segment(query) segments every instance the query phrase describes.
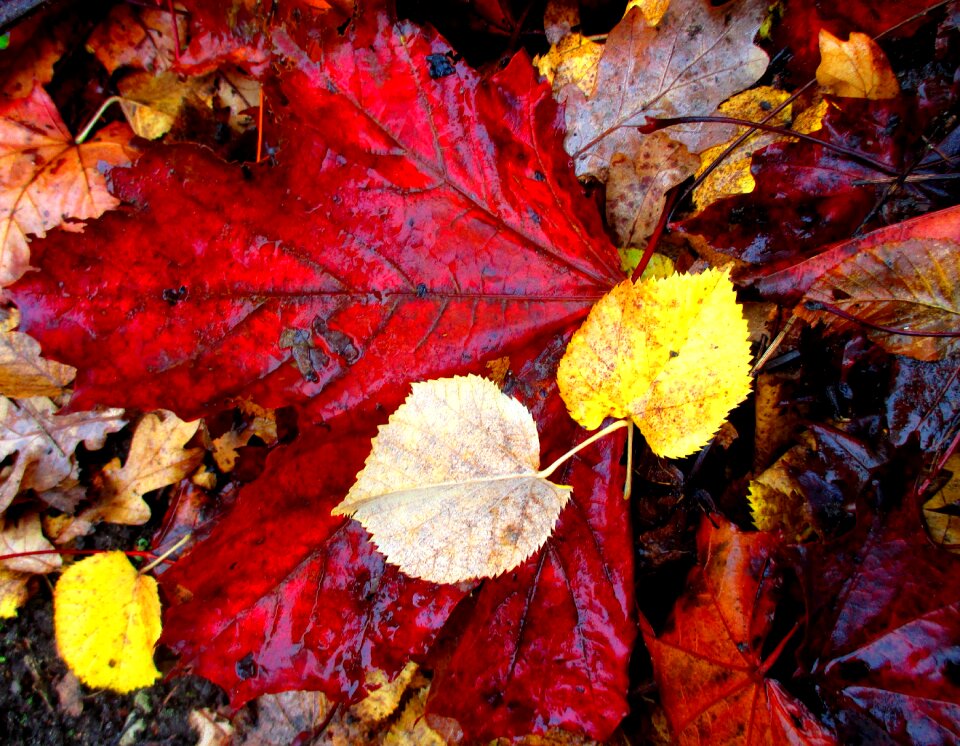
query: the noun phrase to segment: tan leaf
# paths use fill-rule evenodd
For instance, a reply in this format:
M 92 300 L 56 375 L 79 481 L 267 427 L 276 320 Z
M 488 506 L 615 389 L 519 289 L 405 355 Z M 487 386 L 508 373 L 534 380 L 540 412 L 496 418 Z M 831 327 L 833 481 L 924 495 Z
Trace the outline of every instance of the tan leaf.
M 472 578 L 495 576 L 520 564 L 546 541 L 569 495 L 569 488 L 557 486 L 538 475 L 540 442 L 532 416 L 519 402 L 503 394 L 494 383 L 477 375 L 414 383 L 411 395 L 380 429 L 364 467 L 345 499 L 332 511 L 338 515 L 353 515 L 369 532 L 382 553 L 408 575 L 440 583 L 453 583 Z
M 955 554 L 960 554 L 960 453 L 955 453 L 947 461 L 944 468 L 951 473 L 949 480 L 931 497 L 923 504 L 923 516 L 932 541 Z
M 160 138 L 169 131 L 183 110 L 188 99 L 205 96 L 209 102 L 212 92 L 212 77 L 202 78 L 191 77 L 184 79 L 173 73 L 165 72 L 154 75 L 145 71 L 137 71 L 126 76 L 119 81 L 117 86 L 123 98 L 120 103 L 125 116 L 132 129 L 138 136 L 151 140 Z
M 817 81 L 824 93 L 844 97 L 875 99 L 895 98 L 900 92 L 899 84 L 882 49 L 866 34 L 855 32 L 851 33 L 847 42 L 842 41 L 823 28 L 818 32 L 821 61 L 816 72 Z
M 121 67 L 128 67 L 156 72 L 170 69 L 175 60 L 175 40 L 174 17 L 177 25 L 176 32 L 182 42 L 188 39 L 187 16 L 183 14 L 171 14 L 167 9 L 135 8 L 128 4 L 123 3 L 114 6 L 108 16 L 91 34 L 86 46 L 111 74 Z
M 267 744 L 290 744 L 295 742 L 300 734 L 313 732 L 326 722 L 331 709 L 334 705 L 321 692 L 299 691 L 288 691 L 277 694 L 267 694 L 256 699 L 257 723 L 255 728 L 244 734 L 240 742 L 241 746 L 263 746 Z
M 100 475 L 102 486 L 99 499 L 77 517 L 92 524 L 98 521 L 139 526 L 150 518 L 150 507 L 142 499 L 144 494 L 178 482 L 195 470 L 203 458 L 203 449 L 184 449 L 185 445 L 197 431 L 200 421 L 184 422 L 171 413 L 161 410 L 144 416 L 137 425 L 125 463 L 120 467 L 118 458 L 107 464 Z
M 37 397 L 15 402 L 0 396 L 0 459 L 17 453 L 11 473 L 0 487 L 0 513 L 6 508 L 21 489 L 33 489 L 40 493 L 55 487 L 68 478 L 77 474 L 77 466 L 73 459 L 73 452 L 82 441 L 88 449 L 94 450 L 102 447 L 106 435 L 122 428 L 127 422 L 122 418 L 123 410 L 113 409 L 57 415 L 54 403 L 47 398 Z
M 19 332 L 7 331 L 0 334 L 0 394 L 19 399 L 37 396 L 56 396 L 63 393 L 64 389 L 74 378 L 76 370 L 70 366 L 41 358 L 40 345 L 28 335 Z
M 568 85 L 575 85 L 587 96 L 592 95 L 595 89 L 597 80 L 597 64 L 603 52 L 602 46 L 578 33 L 571 33 L 552 46 L 547 54 L 535 58 L 534 62 L 541 74 L 558 90 Z
M 637 143 L 636 150 L 631 155 L 617 154 L 611 159 L 606 188 L 606 210 L 608 223 L 613 229 L 619 246 L 643 249 L 656 226 L 665 204 L 667 192 L 693 175 L 700 163 L 699 157 L 689 152 L 685 146 L 670 138 L 666 132 L 657 132 Z
M 241 402 L 240 409 L 247 421 L 241 429 L 233 429 L 211 442 L 210 447 L 214 460 L 221 472 L 228 473 L 234 469 L 238 455 L 238 449 L 248 444 L 251 438 L 257 437 L 267 445 L 274 445 L 277 441 L 277 426 L 275 412 L 261 407 L 249 401 Z
M 715 8 L 708 0 L 673 0 L 657 27 L 650 26 L 641 8 L 632 8 L 610 34 L 598 67 L 598 81 L 594 95 L 589 97 L 574 86 L 568 86 L 559 94 L 566 102 L 567 137 L 564 146 L 573 157 L 578 176 L 591 175 L 603 180 L 615 154 L 633 154 L 643 136 L 635 129 L 645 123 L 646 118 L 712 114 L 723 100 L 753 84 L 763 73 L 769 60 L 764 52 L 752 42 L 766 13 L 767 3 L 763 0 L 736 0 Z M 696 152 L 725 138 L 728 133 L 712 124 L 708 132 L 701 124 L 680 129 L 671 127 L 671 137 Z
M 819 277 L 807 292 L 796 314 L 809 321 L 821 321 L 831 333 L 861 329 L 875 342 L 889 352 L 927 361 L 936 360 L 960 350 L 960 336 L 928 336 L 931 334 L 960 332 L 960 244 L 949 240 L 911 239 L 877 245 L 856 253 Z M 900 334 L 879 330 L 876 326 L 905 331 L 913 334 Z M 831 308 L 851 316 L 847 319 L 833 312 Z
M 0 517 L 0 555 L 4 555 L 40 551 L 54 550 L 55 548 L 43 535 L 39 513 L 34 512 L 23 515 L 15 521 Z M 36 555 L 11 558 L 0 561 L 0 566 L 9 571 L 33 574 L 44 574 L 59 569 L 62 565 L 60 554 L 52 553 L 48 555 Z
M 123 124 L 107 125 L 93 140 L 78 146 L 60 118 L 53 102 L 42 88 L 36 87 L 29 96 L 0 105 L 0 286 L 9 284 L 20 277 L 29 267 L 28 235 L 43 237 L 52 227 L 61 226 L 76 229 L 82 227 L 73 221 L 95 218 L 118 205 L 118 200 L 109 193 L 101 166 L 127 164 L 136 152 L 129 144 L 132 132 Z
M 233 743 L 234 727 L 229 721 L 206 708 L 192 710 L 188 716 L 188 722 L 192 730 L 197 733 L 198 739 L 195 746 L 229 746 Z

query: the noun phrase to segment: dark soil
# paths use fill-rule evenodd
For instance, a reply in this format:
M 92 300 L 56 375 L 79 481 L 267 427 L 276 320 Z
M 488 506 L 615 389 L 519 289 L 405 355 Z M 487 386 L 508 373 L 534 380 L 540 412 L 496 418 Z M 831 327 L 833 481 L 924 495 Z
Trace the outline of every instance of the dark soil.
M 148 746 L 162 744 L 166 746 L 195 746 L 198 736 L 188 725 L 189 712 L 200 708 L 227 711 L 227 699 L 221 689 L 202 679 L 191 676 L 176 677 L 127 695 L 91 690 L 81 685 L 78 697 L 68 694 L 67 668 L 58 656 L 53 635 L 53 609 L 49 587 L 44 586 L 20 611 L 17 618 L 0 621 L 0 742 L 7 746 L 22 745 L 39 746 Z M 74 713 L 82 707 L 78 715 L 68 714 L 72 704 Z

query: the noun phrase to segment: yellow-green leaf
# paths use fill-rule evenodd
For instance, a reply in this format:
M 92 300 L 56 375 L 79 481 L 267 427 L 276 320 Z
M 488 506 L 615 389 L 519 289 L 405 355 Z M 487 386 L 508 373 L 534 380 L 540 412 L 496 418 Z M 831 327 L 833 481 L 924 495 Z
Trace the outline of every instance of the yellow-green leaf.
M 636 283 L 622 282 L 596 304 L 583 326 L 575 333 L 558 368 L 558 381 L 561 394 L 572 417 L 587 429 L 595 429 L 607 417 L 632 418 L 657 456 L 684 457 L 706 444 L 730 412 L 750 391 L 750 347 L 747 325 L 727 274 L 712 269 L 698 275 L 679 275 Z
M 492 577 L 519 565 L 545 542 L 569 496 L 569 488 L 553 484 L 538 474 L 540 447 L 535 422 L 523 404 L 503 394 L 493 382 L 475 375 L 414 383 L 411 394 L 379 431 L 369 456 L 353 487 L 333 514 L 352 515 L 371 533 L 373 540 L 385 557 L 407 574 L 439 583 L 453 583 L 476 577 Z
M 54 618 L 57 643 L 61 656 L 81 681 L 93 688 L 105 688 L 122 693 L 152 684 L 160 676 L 153 662 L 153 651 L 161 631 L 160 605 L 156 581 L 151 577 L 139 574 L 122 552 L 116 551 L 91 556 L 73 565 L 62 574 L 54 590 Z

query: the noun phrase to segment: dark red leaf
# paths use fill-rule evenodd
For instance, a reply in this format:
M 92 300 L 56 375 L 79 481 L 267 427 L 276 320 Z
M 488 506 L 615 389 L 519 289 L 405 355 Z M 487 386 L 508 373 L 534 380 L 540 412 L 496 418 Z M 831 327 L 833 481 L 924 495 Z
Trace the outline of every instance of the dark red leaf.
M 683 233 L 699 236 L 713 249 L 753 266 L 740 273 L 745 279 L 788 266 L 821 249 L 824 245 L 850 235 L 873 208 L 880 192 L 876 185 L 856 183 L 861 180 L 881 179 L 888 175 L 850 157 L 813 143 L 803 141 L 770 145 L 754 155 L 752 170 L 756 184 L 752 193 L 720 199 L 678 226 Z M 818 138 L 850 148 L 895 169 L 903 156 L 903 144 L 893 137 L 903 121 L 904 107 L 901 100 L 879 101 L 839 99 L 830 101 L 822 129 L 813 134 Z
M 903 241 L 913 238 L 950 239 L 960 242 L 960 207 L 951 207 L 873 231 L 863 236 L 836 244 L 819 254 L 792 266 L 760 278 L 755 285 L 764 297 L 786 304 L 796 304 L 819 277 L 846 259 L 872 247 L 887 243 Z
M 891 441 L 898 446 L 904 445 L 912 435 L 916 435 L 920 449 L 927 454 L 941 454 L 960 431 L 960 355 L 954 355 L 935 362 L 926 362 L 897 356 L 895 366 L 895 377 L 886 404 L 888 425 Z
M 699 563 L 688 576 L 685 593 L 676 604 L 665 629 L 658 636 L 644 619 L 640 624 L 651 656 L 663 706 L 679 744 L 732 743 L 751 745 L 778 743 L 830 745 L 836 741 L 800 701 L 788 693 L 781 683 L 765 675 L 780 653 L 783 641 L 764 660 L 762 652 L 773 625 L 782 577 L 776 555 L 779 541 L 769 533 L 743 533 L 724 520 L 717 529 L 705 518 L 698 533 Z
M 232 511 L 221 521 L 211 536 L 159 578 L 170 604 L 165 616 L 162 640 L 181 656 L 180 665 L 217 683 L 227 691 L 235 708 L 263 693 L 297 689 L 317 689 L 340 701 L 357 699 L 365 693 L 366 673 L 377 668 L 393 677 L 411 657 L 424 651 L 464 593 L 460 586 L 439 586 L 404 576 L 377 553 L 359 524 L 330 514 L 352 484 L 370 449 L 373 426 L 356 433 L 341 423 L 330 431 L 318 428 L 302 433 L 297 443 L 274 450 L 262 477 L 242 491 Z
M 625 441 L 623 430 L 580 453 L 553 478 L 574 488 L 572 497 L 545 547 L 516 570 L 484 583 L 451 655 L 434 679 L 427 711 L 457 719 L 467 738 L 488 740 L 497 736 L 517 736 L 557 727 L 582 732 L 602 741 L 608 738 L 627 712 L 628 664 L 637 628 L 634 617 L 632 544 L 627 501 L 622 496 L 625 473 L 619 462 Z M 521 370 L 514 394 L 534 411 L 544 443 L 543 463 L 550 462 L 588 435 L 570 419 L 556 389 L 554 366 L 565 345 L 565 340 Z M 544 379 L 535 372 L 538 366 L 547 372 Z
M 22 313 L 22 328 L 38 337 L 47 355 L 79 366 L 74 408 L 102 402 L 147 409 L 165 406 L 188 418 L 215 409 L 241 394 L 271 407 L 313 398 L 312 414 L 318 421 L 365 402 L 396 405 L 410 380 L 460 373 L 579 319 L 621 276 L 594 207 L 584 198 L 562 149 L 561 120 L 546 84 L 538 84 L 528 60 L 519 58 L 486 83 L 460 62 L 454 74 L 433 79 L 428 57 L 450 51 L 441 38 L 378 16 L 343 37 L 335 33 L 313 52 L 323 63 L 315 64 L 282 30 L 276 33 L 289 67 L 274 97 L 278 165 L 233 166 L 189 146 L 158 148 L 127 171 L 113 171 L 114 191 L 132 207 L 90 225 L 82 235 L 61 233 L 34 245 L 33 263 L 40 269 L 11 290 Z
M 955 744 L 960 736 L 960 576 L 957 557 L 929 543 L 913 503 L 888 515 L 862 520 L 860 527 L 839 541 L 808 552 L 806 568 L 810 590 L 811 630 L 809 643 L 812 672 L 824 701 L 830 705 L 847 741 L 873 733 L 900 744 Z

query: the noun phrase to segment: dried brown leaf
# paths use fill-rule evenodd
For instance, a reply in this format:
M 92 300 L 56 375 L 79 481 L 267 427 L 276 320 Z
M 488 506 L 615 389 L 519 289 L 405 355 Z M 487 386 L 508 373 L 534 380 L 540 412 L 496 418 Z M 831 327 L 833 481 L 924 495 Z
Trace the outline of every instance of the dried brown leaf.
M 19 332 L 7 331 L 0 334 L 0 394 L 13 398 L 26 398 L 38 396 L 52 397 L 60 395 L 73 379 L 77 370 L 64 364 L 46 360 L 41 357 L 40 345 L 28 335 Z
M 16 554 L 29 552 L 54 550 L 55 548 L 43 535 L 39 514 L 35 512 L 25 514 L 16 520 L 0 517 L 0 555 Z M 48 555 L 23 556 L 0 560 L 0 566 L 9 571 L 31 574 L 45 574 L 59 569 L 62 565 L 60 554 L 52 553 Z

